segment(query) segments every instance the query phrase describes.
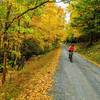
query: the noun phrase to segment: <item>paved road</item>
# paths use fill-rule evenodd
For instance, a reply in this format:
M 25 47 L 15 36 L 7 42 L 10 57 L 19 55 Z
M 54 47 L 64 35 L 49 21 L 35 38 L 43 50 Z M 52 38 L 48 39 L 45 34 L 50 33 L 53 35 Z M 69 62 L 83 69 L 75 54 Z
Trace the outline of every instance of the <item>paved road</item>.
M 52 91 L 53 97 L 54 95 L 54 100 L 100 100 L 100 68 L 99 68 L 95 65 L 94 65 L 87 61 L 82 58 L 81 57 L 79 54 L 75 53 L 74 56 L 74 62 L 72 63 L 71 64 L 68 58 L 68 52 L 67 52 L 65 47 L 62 48 L 62 53 L 60 58 L 59 67 L 59 68 L 55 76 L 54 77 L 55 82 L 54 87 Z

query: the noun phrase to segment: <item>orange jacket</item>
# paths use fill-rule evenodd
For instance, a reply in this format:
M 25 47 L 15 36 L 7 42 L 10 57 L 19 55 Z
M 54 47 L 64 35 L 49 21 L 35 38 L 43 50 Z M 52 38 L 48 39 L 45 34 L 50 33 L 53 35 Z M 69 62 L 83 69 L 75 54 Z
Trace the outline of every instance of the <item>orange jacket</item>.
M 69 52 L 72 52 L 76 51 L 76 50 L 75 46 L 70 46 L 68 49 Z

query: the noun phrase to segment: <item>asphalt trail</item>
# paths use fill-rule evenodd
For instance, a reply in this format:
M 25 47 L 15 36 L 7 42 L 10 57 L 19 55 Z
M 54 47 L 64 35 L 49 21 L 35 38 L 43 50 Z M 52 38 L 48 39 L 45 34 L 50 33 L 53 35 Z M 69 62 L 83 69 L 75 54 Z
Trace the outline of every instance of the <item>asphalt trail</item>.
M 70 62 L 68 58 L 68 53 L 65 47 L 64 48 L 63 46 L 62 51 L 59 63 L 59 68 L 56 73 L 54 77 L 54 86 L 52 92 L 51 92 L 54 97 L 54 100 L 100 100 L 100 68 L 99 68 L 95 65 L 89 62 L 82 58 L 79 54 L 75 53 L 73 57 L 74 61 L 73 63 Z

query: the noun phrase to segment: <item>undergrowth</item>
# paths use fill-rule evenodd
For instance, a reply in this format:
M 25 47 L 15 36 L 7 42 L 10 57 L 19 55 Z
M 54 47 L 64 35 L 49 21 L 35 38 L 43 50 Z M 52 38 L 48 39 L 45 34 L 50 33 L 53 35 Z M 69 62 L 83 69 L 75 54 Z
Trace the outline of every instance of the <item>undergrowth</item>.
M 38 83 L 38 81 L 42 80 L 40 79 L 45 77 L 42 76 L 45 76 L 47 73 L 47 77 L 51 75 L 51 76 L 53 75 L 56 68 L 60 53 L 60 50 L 56 49 L 57 50 L 54 50 L 49 53 L 48 54 L 36 57 L 32 57 L 31 59 L 27 61 L 25 65 L 23 70 L 17 71 L 13 70 L 8 71 L 7 79 L 5 84 L 4 85 L 0 87 L 0 100 L 12 100 L 13 97 L 14 99 L 15 100 L 18 96 L 20 97 L 19 95 L 25 90 L 26 92 L 25 88 L 30 85 L 29 84 L 30 80 L 31 81 L 32 87 L 35 88 Z M 49 82 L 48 84 L 52 84 L 49 81 L 51 80 L 47 80 L 43 79 L 44 81 Z M 17 100 L 21 100 L 20 99 L 17 99 Z M 45 86 L 44 90 L 46 88 Z M 23 100 L 25 99 L 21 99 L 22 100 Z M 48 77 L 47 79 L 49 79 Z M 46 85 L 48 86 L 50 85 Z M 32 100 L 34 100 L 33 98 Z M 40 85 L 41 87 L 41 84 Z
M 93 45 L 89 47 L 85 47 L 84 44 L 79 44 L 78 47 L 78 52 L 82 54 L 89 59 L 95 62 L 100 65 L 100 41 L 97 42 L 93 44 Z

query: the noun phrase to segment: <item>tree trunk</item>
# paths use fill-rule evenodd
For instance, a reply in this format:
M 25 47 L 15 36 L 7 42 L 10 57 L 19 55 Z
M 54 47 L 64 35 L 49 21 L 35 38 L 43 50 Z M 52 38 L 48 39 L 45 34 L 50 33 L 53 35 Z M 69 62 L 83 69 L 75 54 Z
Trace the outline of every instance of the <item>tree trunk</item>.
M 7 61 L 7 54 L 8 53 L 4 52 L 4 56 L 3 67 L 3 74 L 2 79 L 2 83 L 3 85 L 6 79 L 6 77 L 7 67 L 6 69 Z
M 90 34 L 89 46 L 93 45 L 93 33 Z
M 8 33 L 7 32 L 9 24 L 9 18 L 11 10 L 12 4 L 8 4 L 7 9 L 6 18 L 5 22 L 4 33 L 3 31 L 4 35 L 3 41 L 4 43 L 4 52 L 3 65 L 3 74 L 2 79 L 2 83 L 3 85 L 6 79 L 6 77 L 7 67 L 6 69 L 7 63 L 7 56 L 8 42 Z

